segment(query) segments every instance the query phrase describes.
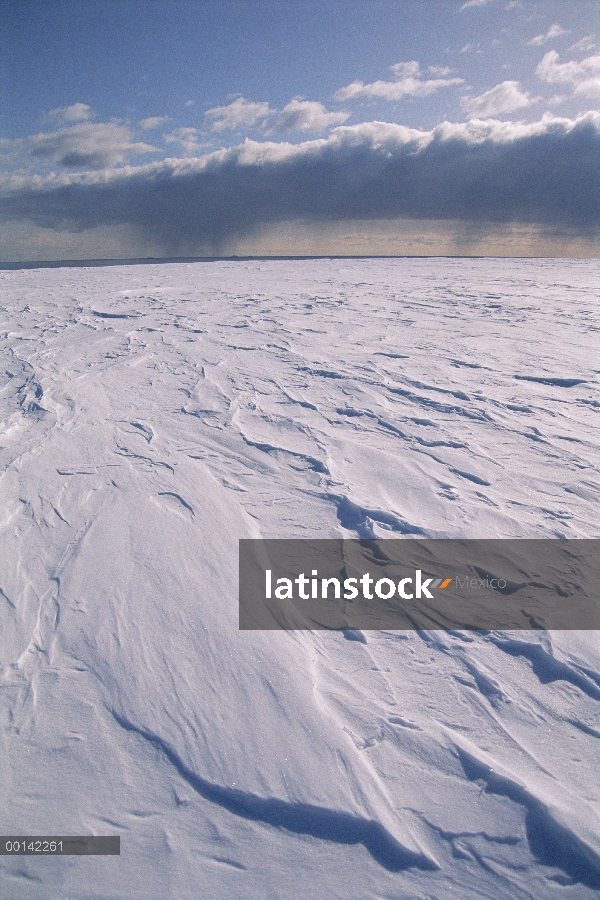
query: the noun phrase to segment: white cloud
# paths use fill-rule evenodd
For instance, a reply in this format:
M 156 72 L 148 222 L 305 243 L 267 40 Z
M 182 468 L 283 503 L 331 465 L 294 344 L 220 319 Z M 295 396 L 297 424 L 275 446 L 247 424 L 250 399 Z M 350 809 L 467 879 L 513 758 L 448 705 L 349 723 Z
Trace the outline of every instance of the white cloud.
M 72 126 L 62 128 L 52 133 L 39 133 L 27 139 L 26 145 L 31 155 L 38 158 L 48 158 L 67 168 L 76 168 L 97 170 L 121 164 L 131 155 L 157 151 L 150 144 L 135 142 L 130 128 L 115 122 L 93 124 L 85 122 L 81 122 Z
M 349 117 L 349 113 L 343 112 L 329 112 L 322 103 L 294 98 L 283 109 L 279 114 L 273 126 L 275 130 L 288 131 L 317 132 L 323 131 L 333 125 L 339 125 L 345 122 Z
M 532 99 L 527 91 L 522 91 L 519 81 L 505 81 L 491 89 L 474 98 L 463 97 L 461 102 L 469 118 L 492 118 L 499 115 L 503 115 L 531 105 L 538 98 Z
M 581 39 L 570 47 L 568 48 L 568 52 L 588 52 L 596 48 L 597 45 L 592 35 L 588 35 Z
M 545 34 L 539 34 L 528 42 L 528 46 L 541 46 L 554 38 L 568 33 L 568 31 L 562 28 L 559 23 L 554 23 Z
M 141 120 L 138 124 L 139 128 L 143 130 L 154 130 L 169 119 L 167 116 L 157 116 L 155 117 L 151 117 Z
M 427 70 L 430 75 L 441 77 L 444 77 L 448 75 L 452 72 L 451 68 L 447 66 L 434 66 L 430 65 Z
M 587 98 L 593 100 L 600 101 L 600 77 L 587 79 L 576 86 L 574 93 L 575 95 Z
M 461 11 L 468 8 L 477 7 L 481 7 L 487 4 L 491 0 L 467 0 L 460 7 Z
M 199 130 L 193 127 L 181 127 L 170 133 L 164 135 L 164 140 L 167 145 L 177 143 L 181 145 L 187 155 L 197 154 L 201 150 L 210 145 L 198 141 Z
M 445 78 L 424 79 L 418 62 L 414 60 L 409 62 L 398 63 L 390 67 L 392 72 L 395 77 L 395 81 L 381 81 L 365 84 L 361 81 L 356 81 L 339 90 L 335 93 L 334 98 L 341 101 L 362 98 L 379 98 L 392 101 L 397 101 L 409 96 L 416 97 L 423 97 L 433 94 L 441 88 L 464 83 L 464 78 Z
M 268 102 L 253 102 L 239 96 L 229 104 L 208 110 L 205 114 L 205 118 L 212 121 L 211 130 L 218 131 L 257 126 L 265 128 L 268 119 L 275 119 L 268 132 L 281 131 L 320 132 L 332 126 L 342 124 L 348 119 L 350 114 L 342 111 L 330 112 L 321 102 L 304 100 L 296 96 L 281 110 L 271 108 Z
M 554 84 L 559 83 L 572 85 L 574 95 L 592 98 L 600 98 L 600 54 L 588 57 L 580 61 L 573 60 L 563 63 L 559 63 L 559 54 L 553 50 L 546 53 L 536 69 L 536 73 L 541 80 Z
M 52 110 L 48 113 L 48 119 L 58 122 L 69 122 L 88 121 L 94 115 L 89 105 L 82 103 L 76 103 L 72 105 L 64 108 L 59 108 Z
M 227 105 L 209 109 L 205 114 L 205 119 L 212 120 L 212 131 L 221 131 L 227 129 L 236 129 L 242 126 L 252 127 L 273 113 L 269 106 L 268 102 L 252 102 L 247 100 L 242 96 Z

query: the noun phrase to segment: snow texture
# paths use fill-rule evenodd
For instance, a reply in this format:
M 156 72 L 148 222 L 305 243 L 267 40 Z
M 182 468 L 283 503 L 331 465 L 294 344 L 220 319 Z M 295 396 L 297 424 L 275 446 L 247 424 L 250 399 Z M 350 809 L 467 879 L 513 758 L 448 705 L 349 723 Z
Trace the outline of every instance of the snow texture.
M 0 431 L 0 768 L 2 834 L 120 834 L 121 857 L 0 858 L 0 894 L 10 900 L 164 900 L 168 898 L 440 898 L 458 900 L 561 897 L 588 900 L 600 890 L 600 649 L 596 632 L 238 632 L 237 540 L 250 537 L 598 537 L 598 355 L 600 262 L 593 260 L 494 260 L 404 259 L 217 262 L 2 272 Z

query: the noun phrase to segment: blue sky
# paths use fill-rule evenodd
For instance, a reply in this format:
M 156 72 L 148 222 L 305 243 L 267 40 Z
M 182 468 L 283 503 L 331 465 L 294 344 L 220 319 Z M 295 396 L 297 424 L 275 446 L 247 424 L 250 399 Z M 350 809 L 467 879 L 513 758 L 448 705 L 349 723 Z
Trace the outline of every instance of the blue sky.
M 595 0 L 261 0 L 99 0 L 22 0 L 0 3 L 2 34 L 0 85 L 0 214 L 4 220 L 0 259 L 273 252 L 451 252 L 597 255 L 600 214 L 600 4 Z

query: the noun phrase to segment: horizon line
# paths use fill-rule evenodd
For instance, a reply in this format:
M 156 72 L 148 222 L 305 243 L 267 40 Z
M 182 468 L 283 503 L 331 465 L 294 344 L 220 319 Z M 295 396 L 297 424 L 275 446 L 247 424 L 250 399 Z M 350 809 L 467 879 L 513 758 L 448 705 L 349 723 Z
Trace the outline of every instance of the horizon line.
M 144 257 L 32 260 L 0 261 L 0 271 L 41 268 L 80 267 L 93 267 L 127 265 L 145 265 L 205 262 L 214 262 L 277 261 L 313 260 L 330 259 L 340 260 L 379 259 L 567 259 L 599 259 L 595 256 L 586 257 L 570 256 L 516 255 L 474 254 L 325 254 L 303 255 L 268 255 L 197 256 L 189 257 Z

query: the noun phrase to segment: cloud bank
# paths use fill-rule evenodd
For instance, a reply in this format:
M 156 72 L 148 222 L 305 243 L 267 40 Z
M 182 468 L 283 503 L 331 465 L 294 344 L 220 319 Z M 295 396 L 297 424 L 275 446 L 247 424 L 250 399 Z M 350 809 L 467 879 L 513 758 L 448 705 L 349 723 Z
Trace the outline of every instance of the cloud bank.
M 600 232 L 600 113 L 588 113 L 575 121 L 547 116 L 537 123 L 521 124 L 491 120 L 457 124 L 445 123 L 428 132 L 380 122 L 338 127 L 326 138 L 296 144 L 251 141 L 195 159 L 172 159 L 143 166 L 43 178 L 14 176 L 5 179 L 0 192 L 0 216 L 7 221 L 28 221 L 44 228 L 75 232 L 102 226 L 129 225 L 151 244 L 159 244 L 167 255 L 193 255 L 201 248 L 218 254 L 230 239 L 252 234 L 264 226 L 293 221 L 319 223 L 406 218 L 421 220 L 460 220 L 468 227 L 510 223 L 534 223 L 561 233 L 592 235 Z

